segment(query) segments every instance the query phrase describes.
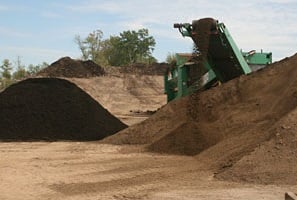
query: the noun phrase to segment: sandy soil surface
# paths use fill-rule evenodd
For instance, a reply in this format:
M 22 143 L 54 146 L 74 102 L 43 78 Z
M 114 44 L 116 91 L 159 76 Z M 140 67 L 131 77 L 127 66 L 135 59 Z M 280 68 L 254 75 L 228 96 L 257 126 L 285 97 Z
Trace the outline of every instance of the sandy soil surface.
M 86 92 L 91 96 L 110 112 L 117 117 L 123 122 L 128 125 L 136 124 L 150 117 L 150 114 L 146 113 L 148 111 L 155 111 L 166 104 L 166 96 L 164 93 L 164 89 L 163 84 L 164 80 L 163 76 L 157 75 L 146 75 L 124 74 L 120 74 L 117 76 L 111 75 L 89 78 L 75 78 L 67 79 L 75 84 Z
M 269 200 L 284 199 L 284 192 L 294 190 L 294 186 L 277 185 L 262 185 L 235 183 L 215 180 L 212 173 L 204 169 L 200 162 L 193 157 L 187 156 L 168 155 L 140 152 L 137 146 L 119 146 L 99 144 L 94 142 L 60 142 L 48 143 L 44 142 L 22 143 L 12 142 L 14 143 L 0 143 L 0 199 L 22 200 L 31 199 L 152 199 L 208 199 L 224 200 L 239 199 L 252 200 L 256 199 Z

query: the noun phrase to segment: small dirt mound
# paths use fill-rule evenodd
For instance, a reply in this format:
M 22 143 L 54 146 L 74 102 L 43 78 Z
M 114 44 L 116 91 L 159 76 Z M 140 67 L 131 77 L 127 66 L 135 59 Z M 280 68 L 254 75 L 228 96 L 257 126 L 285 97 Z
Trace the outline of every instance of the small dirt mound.
M 40 71 L 37 75 L 37 76 L 48 77 L 57 77 L 78 78 L 86 78 L 90 77 L 101 76 L 105 74 L 105 72 L 103 68 L 92 61 L 88 60 L 88 61 L 75 60 L 70 58 L 71 57 L 64 57 L 53 63 L 48 67 Z
M 28 79 L 13 85 L 0 93 L 0 116 L 1 120 L 0 127 L 0 140 L 84 140 L 98 140 L 115 133 L 127 126 L 111 114 L 85 92 L 69 81 L 55 78 L 37 78 L 35 79 Z

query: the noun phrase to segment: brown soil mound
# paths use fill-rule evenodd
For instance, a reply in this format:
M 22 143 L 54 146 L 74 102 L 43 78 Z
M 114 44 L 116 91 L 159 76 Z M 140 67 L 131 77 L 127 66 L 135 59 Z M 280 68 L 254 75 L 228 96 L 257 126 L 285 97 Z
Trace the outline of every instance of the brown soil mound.
M 74 84 L 65 80 L 53 78 L 37 78 L 35 79 L 28 79 L 13 85 L 8 88 L 0 94 L 0 116 L 1 120 L 0 127 L 0 140 L 96 140 L 101 139 L 109 135 L 114 134 L 127 126 L 112 115 L 86 93 Z
M 218 178 L 232 180 L 264 183 L 297 184 L 297 180 L 291 177 L 297 177 L 297 157 L 296 148 L 297 144 L 294 118 L 297 104 L 297 55 L 274 64 L 262 70 L 247 76 L 240 77 L 218 87 L 178 100 L 171 102 L 145 121 L 122 131 L 115 135 L 104 139 L 103 142 L 118 144 L 145 144 L 148 149 L 156 152 L 194 155 L 208 169 L 214 170 Z M 282 145 L 278 144 L 281 137 Z M 289 130 L 283 127 L 290 127 Z
M 62 77 L 75 78 L 73 77 L 80 78 L 85 78 L 90 77 L 101 76 L 105 74 L 105 72 L 103 68 L 96 64 L 92 61 L 88 60 L 89 61 L 83 61 L 71 59 L 70 57 L 64 57 L 53 63 L 48 67 L 40 71 L 37 75 L 38 76 L 51 77 Z
M 129 66 L 124 66 L 118 67 L 121 73 L 132 74 L 149 75 L 164 75 L 166 71 L 169 66 L 169 64 L 165 63 L 158 63 L 148 64 L 136 63 Z
M 149 64 L 140 63 L 136 63 L 126 66 L 110 66 L 105 68 L 106 75 L 107 74 L 115 76 L 130 75 L 134 75 L 139 76 L 143 75 L 156 76 L 164 76 L 164 75 L 168 69 L 169 65 L 168 63 L 155 63 Z

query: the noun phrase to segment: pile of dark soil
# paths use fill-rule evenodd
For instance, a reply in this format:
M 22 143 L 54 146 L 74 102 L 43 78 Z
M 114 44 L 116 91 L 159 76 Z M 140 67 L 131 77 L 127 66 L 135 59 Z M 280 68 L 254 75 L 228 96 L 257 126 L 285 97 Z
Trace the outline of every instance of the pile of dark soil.
M 0 93 L 0 116 L 1 120 L 0 127 L 0 140 L 16 140 L 20 141 L 29 140 L 98 140 L 115 133 L 127 127 L 127 126 L 117 119 L 93 99 L 85 92 L 69 81 L 55 78 L 38 78 L 34 79 L 27 79 L 11 86 Z
M 92 61 L 88 60 L 89 61 L 83 61 L 71 59 L 70 57 L 64 57 L 53 63 L 48 67 L 40 71 L 37 75 L 37 76 L 50 77 L 57 77 L 78 78 L 86 78 L 90 77 L 101 76 L 105 74 L 105 72 L 103 68 Z
M 162 153 L 191 155 L 205 165 L 205 169 L 213 171 L 219 179 L 250 182 L 264 184 L 297 184 L 297 117 L 297 55 L 273 64 L 262 70 L 246 76 L 241 76 L 222 85 L 169 103 L 144 122 L 130 127 L 106 139 L 101 142 L 116 144 L 144 144 L 147 150 Z

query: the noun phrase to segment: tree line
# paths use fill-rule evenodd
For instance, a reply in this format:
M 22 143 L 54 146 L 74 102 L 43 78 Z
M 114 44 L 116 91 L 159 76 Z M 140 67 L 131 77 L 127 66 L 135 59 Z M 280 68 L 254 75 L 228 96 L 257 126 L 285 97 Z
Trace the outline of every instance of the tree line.
M 107 66 L 114 66 L 129 65 L 135 63 L 144 63 L 148 64 L 158 61 L 151 55 L 154 49 L 156 44 L 155 40 L 149 33 L 148 29 L 140 29 L 137 31 L 133 30 L 125 31 L 121 32 L 118 36 L 111 36 L 107 39 L 103 39 L 103 32 L 100 30 L 96 30 L 88 34 L 87 38 L 83 38 L 79 35 L 75 35 L 75 41 L 79 48 L 82 54 L 81 58 L 84 60 L 91 60 L 100 65 Z
M 23 65 L 19 56 L 17 59 L 15 63 L 13 64 L 9 59 L 5 59 L 3 60 L 1 65 L 0 66 L 0 90 L 1 90 L 18 81 L 29 77 L 35 74 L 41 70 L 42 69 L 47 67 L 49 65 L 45 62 L 41 63 L 43 64 L 35 65 L 31 64 L 27 66 Z
M 158 61 L 156 59 L 152 54 L 155 48 L 156 42 L 153 36 L 150 36 L 148 29 L 140 29 L 136 31 L 134 30 L 123 31 L 118 36 L 111 36 L 107 39 L 103 39 L 103 32 L 100 30 L 93 31 L 84 38 L 77 34 L 74 39 L 80 50 L 82 60 L 91 60 L 102 66 L 119 66 L 130 65 L 136 63 L 150 64 Z M 38 65 L 31 65 L 26 66 L 21 63 L 20 57 L 18 57 L 14 64 L 8 59 L 4 59 L 0 68 L 0 90 L 19 80 L 32 76 L 42 69 L 50 66 L 45 62 Z M 174 58 L 174 54 L 168 54 L 166 61 L 171 62 Z

